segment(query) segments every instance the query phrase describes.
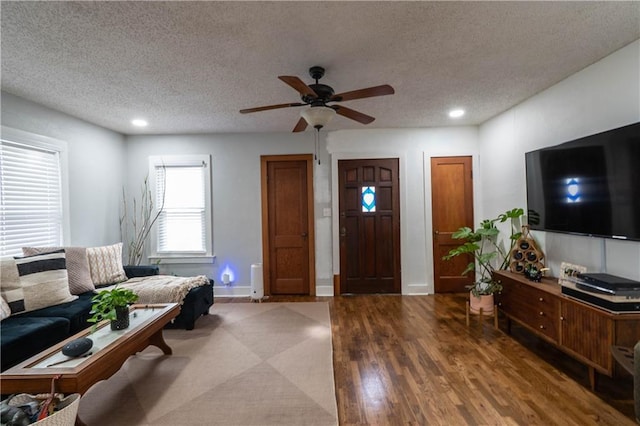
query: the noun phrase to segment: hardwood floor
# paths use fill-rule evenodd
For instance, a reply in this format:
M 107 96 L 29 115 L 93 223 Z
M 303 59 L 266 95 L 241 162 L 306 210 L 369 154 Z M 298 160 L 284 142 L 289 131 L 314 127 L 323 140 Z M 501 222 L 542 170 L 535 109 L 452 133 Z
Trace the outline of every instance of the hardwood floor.
M 467 295 L 438 294 L 429 296 L 376 295 L 332 297 L 272 297 L 266 302 L 325 301 L 330 305 L 333 335 L 334 367 L 338 411 L 340 425 L 634 425 L 632 377 L 616 380 L 601 376 L 596 394 L 589 390 L 587 369 L 578 362 L 514 325 L 511 337 L 493 328 L 493 320 L 487 319 L 481 324 L 474 320 L 468 328 L 465 324 L 465 303 Z M 215 303 L 249 302 L 248 298 L 216 298 Z

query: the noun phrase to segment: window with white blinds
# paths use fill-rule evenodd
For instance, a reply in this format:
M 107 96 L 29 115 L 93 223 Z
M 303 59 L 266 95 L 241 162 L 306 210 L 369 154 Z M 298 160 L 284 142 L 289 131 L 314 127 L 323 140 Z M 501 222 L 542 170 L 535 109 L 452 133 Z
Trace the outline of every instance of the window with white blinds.
M 4 131 L 0 144 L 0 225 L 1 229 L 0 246 L 0 257 L 21 255 L 23 246 L 59 246 L 63 244 L 63 205 L 60 151 L 54 148 L 43 147 L 41 143 L 34 145 L 6 140 Z
M 162 210 L 157 221 L 156 250 L 158 255 L 206 255 L 211 253 L 211 219 L 209 156 L 163 156 L 159 162 L 157 157 L 152 159 L 155 182 L 155 205 Z

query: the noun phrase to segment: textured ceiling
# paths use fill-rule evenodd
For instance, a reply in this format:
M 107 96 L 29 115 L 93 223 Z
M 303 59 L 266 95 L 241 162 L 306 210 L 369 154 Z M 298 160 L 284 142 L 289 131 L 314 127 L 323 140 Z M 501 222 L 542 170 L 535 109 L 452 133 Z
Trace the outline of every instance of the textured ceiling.
M 1 34 L 2 90 L 125 134 L 158 133 L 251 132 L 291 131 L 299 117 L 300 107 L 245 114 L 237 112 L 244 108 L 300 101 L 297 92 L 276 78 L 280 75 L 297 75 L 309 85 L 308 67 L 319 64 L 328 70 L 321 82 L 341 92 L 390 83 L 396 90 L 395 95 L 344 102 L 346 106 L 377 118 L 368 128 L 406 128 L 478 124 L 545 89 L 640 37 L 640 2 L 12 2 L 2 1 Z M 362 124 L 337 116 L 326 129 L 365 128 Z M 467 115 L 454 123 L 446 114 L 451 107 L 465 107 Z M 151 125 L 143 130 L 134 129 L 129 122 L 134 117 L 145 117 Z

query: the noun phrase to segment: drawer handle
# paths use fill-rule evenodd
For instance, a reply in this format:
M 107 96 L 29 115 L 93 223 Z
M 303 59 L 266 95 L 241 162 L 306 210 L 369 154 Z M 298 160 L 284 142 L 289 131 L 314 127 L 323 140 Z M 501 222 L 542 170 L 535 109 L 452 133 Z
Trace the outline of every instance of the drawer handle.
M 560 318 L 561 321 L 564 321 L 565 319 L 564 315 L 563 317 L 562 315 Z
M 545 329 L 545 326 L 544 325 L 540 325 L 539 328 L 541 329 Z
M 500 302 L 498 302 L 498 306 L 500 306 L 501 308 L 502 304 L 501 302 Z
M 541 296 L 539 299 L 540 302 L 543 302 L 544 300 Z
M 539 314 L 540 316 L 544 316 L 544 312 L 541 311 Z

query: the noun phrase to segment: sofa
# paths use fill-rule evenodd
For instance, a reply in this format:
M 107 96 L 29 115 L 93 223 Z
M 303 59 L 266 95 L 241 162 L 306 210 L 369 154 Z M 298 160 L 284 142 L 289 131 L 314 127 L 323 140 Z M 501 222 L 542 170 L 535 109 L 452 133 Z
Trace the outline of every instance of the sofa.
M 91 299 L 96 293 L 88 292 L 78 296 L 77 300 L 20 314 L 14 314 L 0 322 L 0 331 L 1 371 L 5 370 L 52 346 L 91 325 L 87 321 L 91 307 Z
M 179 328 L 188 330 L 192 330 L 195 326 L 195 322 L 200 316 L 208 314 L 210 308 L 214 302 L 213 291 L 214 280 L 210 279 L 208 285 L 196 287 L 189 290 L 183 300 L 180 313 L 174 320 L 167 324 L 166 328 Z M 129 279 L 159 275 L 159 267 L 154 265 L 144 265 L 142 266 L 124 266 L 125 273 Z
M 14 259 L 3 259 L 0 274 L 0 291 L 2 295 L 2 319 L 0 323 L 0 354 L 1 372 L 90 326 L 87 321 L 90 317 L 92 298 L 101 287 L 92 287 L 87 284 L 87 276 L 79 273 L 74 262 L 82 258 L 84 251 L 78 248 L 61 248 L 52 252 L 42 249 L 36 254 Z M 196 319 L 206 314 L 213 303 L 213 280 L 207 279 L 205 284 L 189 289 L 182 301 L 180 314 L 171 322 L 167 324 L 167 328 L 183 328 L 189 330 L 194 328 Z M 121 267 L 126 281 L 117 284 L 124 286 L 129 282 L 161 277 L 157 266 Z

